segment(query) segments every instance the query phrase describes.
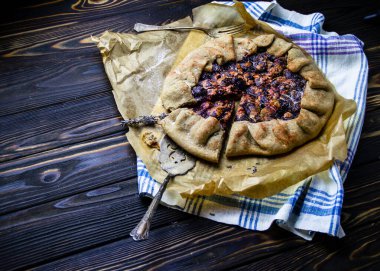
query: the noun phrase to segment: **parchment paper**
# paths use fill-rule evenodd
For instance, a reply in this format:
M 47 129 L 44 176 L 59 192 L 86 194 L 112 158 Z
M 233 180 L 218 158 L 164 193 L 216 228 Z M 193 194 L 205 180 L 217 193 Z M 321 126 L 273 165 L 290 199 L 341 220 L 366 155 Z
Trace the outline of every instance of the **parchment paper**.
M 347 155 L 347 148 L 343 121 L 354 113 L 356 106 L 354 101 L 345 99 L 335 92 L 335 105 L 332 115 L 320 135 L 314 140 L 287 154 L 268 158 L 251 156 L 232 159 L 228 159 L 223 155 L 218 165 L 211 164 L 204 161 L 198 160 L 194 169 L 190 171 L 184 176 L 177 176 L 168 186 L 166 194 L 167 203 L 175 205 L 178 198 L 182 196 L 222 194 L 220 195 L 238 194 L 254 198 L 262 198 L 275 194 L 292 185 L 312 175 L 328 169 L 335 159 L 344 160 Z M 101 52 L 106 72 L 112 85 L 116 103 L 123 118 L 131 118 L 143 115 L 156 114 L 165 111 L 161 105 L 159 94 L 165 77 L 169 70 L 179 63 L 188 53 L 202 44 L 209 38 L 201 32 L 194 31 L 187 33 L 160 31 L 140 34 L 136 35 L 132 34 L 105 32 L 99 37 L 94 38 Z M 282 38 L 289 40 L 274 30 L 266 23 L 253 19 L 245 10 L 241 3 L 236 3 L 234 7 L 214 4 L 209 4 L 193 9 L 193 24 L 209 27 L 217 27 L 241 22 L 245 22 L 250 31 L 242 35 L 254 36 L 265 33 L 273 33 Z M 127 134 L 127 138 L 139 157 L 144 161 L 152 177 L 161 183 L 167 174 L 162 170 L 158 161 L 159 148 L 148 146 L 143 138 L 147 136 L 152 139 L 159 140 L 164 135 L 159 125 L 149 128 L 131 128 Z M 173 23 L 177 25 L 192 25 L 191 18 L 187 18 Z

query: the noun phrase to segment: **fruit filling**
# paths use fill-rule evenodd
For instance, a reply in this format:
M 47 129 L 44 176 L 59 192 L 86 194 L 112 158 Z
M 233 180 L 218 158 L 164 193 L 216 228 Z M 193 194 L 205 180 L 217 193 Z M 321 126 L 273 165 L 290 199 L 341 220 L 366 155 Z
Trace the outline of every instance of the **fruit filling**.
M 244 57 L 241 61 L 235 62 L 230 62 L 220 65 L 214 63 L 212 67 L 212 72 L 203 72 L 197 85 L 192 88 L 192 94 L 198 103 L 193 109 L 195 112 L 206 118 L 212 115 L 222 122 L 225 128 L 232 115 L 234 101 L 240 101 L 235 117 L 235 121 L 246 121 L 255 122 L 268 121 L 272 119 L 276 119 L 289 120 L 297 117 L 300 111 L 300 104 L 306 82 L 306 80 L 298 74 L 292 72 L 286 68 L 287 64 L 287 60 L 286 56 L 280 57 L 276 57 L 265 52 Z
M 211 101 L 205 101 L 199 104 L 195 107 L 193 108 L 194 112 L 195 112 L 205 118 L 207 118 L 210 116 L 214 117 L 219 120 L 220 124 L 225 130 L 227 126 L 230 120 L 231 120 L 232 114 L 234 110 L 234 101 L 226 100 L 220 100 L 215 102 Z

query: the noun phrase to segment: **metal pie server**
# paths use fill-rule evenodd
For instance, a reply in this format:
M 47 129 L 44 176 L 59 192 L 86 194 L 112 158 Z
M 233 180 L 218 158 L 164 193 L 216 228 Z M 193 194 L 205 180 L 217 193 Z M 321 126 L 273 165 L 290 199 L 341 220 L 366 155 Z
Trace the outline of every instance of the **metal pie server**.
M 196 159 L 191 156 L 179 147 L 166 135 L 165 135 L 160 143 L 160 151 L 159 160 L 162 169 L 168 173 L 167 177 L 164 180 L 159 189 L 159 190 L 153 199 L 147 211 L 141 220 L 135 228 L 131 231 L 130 236 L 132 236 L 135 241 L 139 241 L 148 239 L 150 226 L 152 219 L 168 183 L 172 177 L 179 175 L 184 175 L 195 166 Z

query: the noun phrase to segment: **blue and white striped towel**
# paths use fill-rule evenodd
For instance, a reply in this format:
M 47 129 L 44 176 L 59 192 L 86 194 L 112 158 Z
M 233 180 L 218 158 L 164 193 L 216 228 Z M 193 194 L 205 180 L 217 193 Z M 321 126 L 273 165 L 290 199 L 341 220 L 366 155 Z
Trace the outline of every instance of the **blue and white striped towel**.
M 368 67 L 367 60 L 363 51 L 363 43 L 353 35 L 339 35 L 333 32 L 327 32 L 323 30 L 324 16 L 319 13 L 305 15 L 285 9 L 275 2 L 245 2 L 244 4 L 248 12 L 255 18 L 267 22 L 275 29 L 291 39 L 310 53 L 341 95 L 348 99 L 354 99 L 357 104 L 357 112 L 345 122 L 346 134 L 348 141 L 348 158 L 342 162 L 336 161 L 329 170 L 313 176 L 273 196 L 262 199 L 253 199 L 241 196 L 200 196 L 193 199 L 184 199 L 181 205 L 171 207 L 217 221 L 240 226 L 249 229 L 262 231 L 268 229 L 274 221 L 280 226 L 308 240 L 312 239 L 315 232 L 321 232 L 334 236 L 341 237 L 345 235 L 340 223 L 340 218 L 344 194 L 343 185 L 357 148 L 364 117 L 367 86 Z M 138 157 L 138 181 L 139 191 L 141 195 L 153 196 L 158 190 L 160 184 L 151 178 L 143 162 Z M 232 6 L 232 2 L 217 2 Z

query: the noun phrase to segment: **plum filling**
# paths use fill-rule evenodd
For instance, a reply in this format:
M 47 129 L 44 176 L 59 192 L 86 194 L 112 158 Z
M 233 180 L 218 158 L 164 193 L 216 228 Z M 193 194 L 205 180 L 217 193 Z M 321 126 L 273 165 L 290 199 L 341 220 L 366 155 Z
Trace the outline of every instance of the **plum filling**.
M 214 101 L 205 101 L 199 104 L 195 107 L 193 108 L 194 112 L 195 112 L 205 118 L 207 118 L 210 116 L 214 117 L 219 120 L 220 123 L 224 130 L 227 126 L 232 116 L 232 112 L 234 111 L 234 101 L 222 100 L 212 102 Z
M 203 72 L 197 85 L 192 88 L 192 94 L 198 103 L 193 110 L 204 117 L 214 116 L 222 122 L 223 127 L 227 126 L 228 120 L 232 115 L 234 101 L 240 101 L 235 118 L 236 122 L 246 120 L 252 122 L 256 122 L 267 121 L 273 119 L 279 119 L 288 120 L 297 117 L 300 111 L 300 104 L 306 82 L 299 74 L 291 72 L 286 68 L 287 64 L 286 56 L 282 57 L 276 57 L 264 52 L 244 57 L 240 62 L 230 62 L 220 65 L 214 63 L 212 67 L 212 72 Z

